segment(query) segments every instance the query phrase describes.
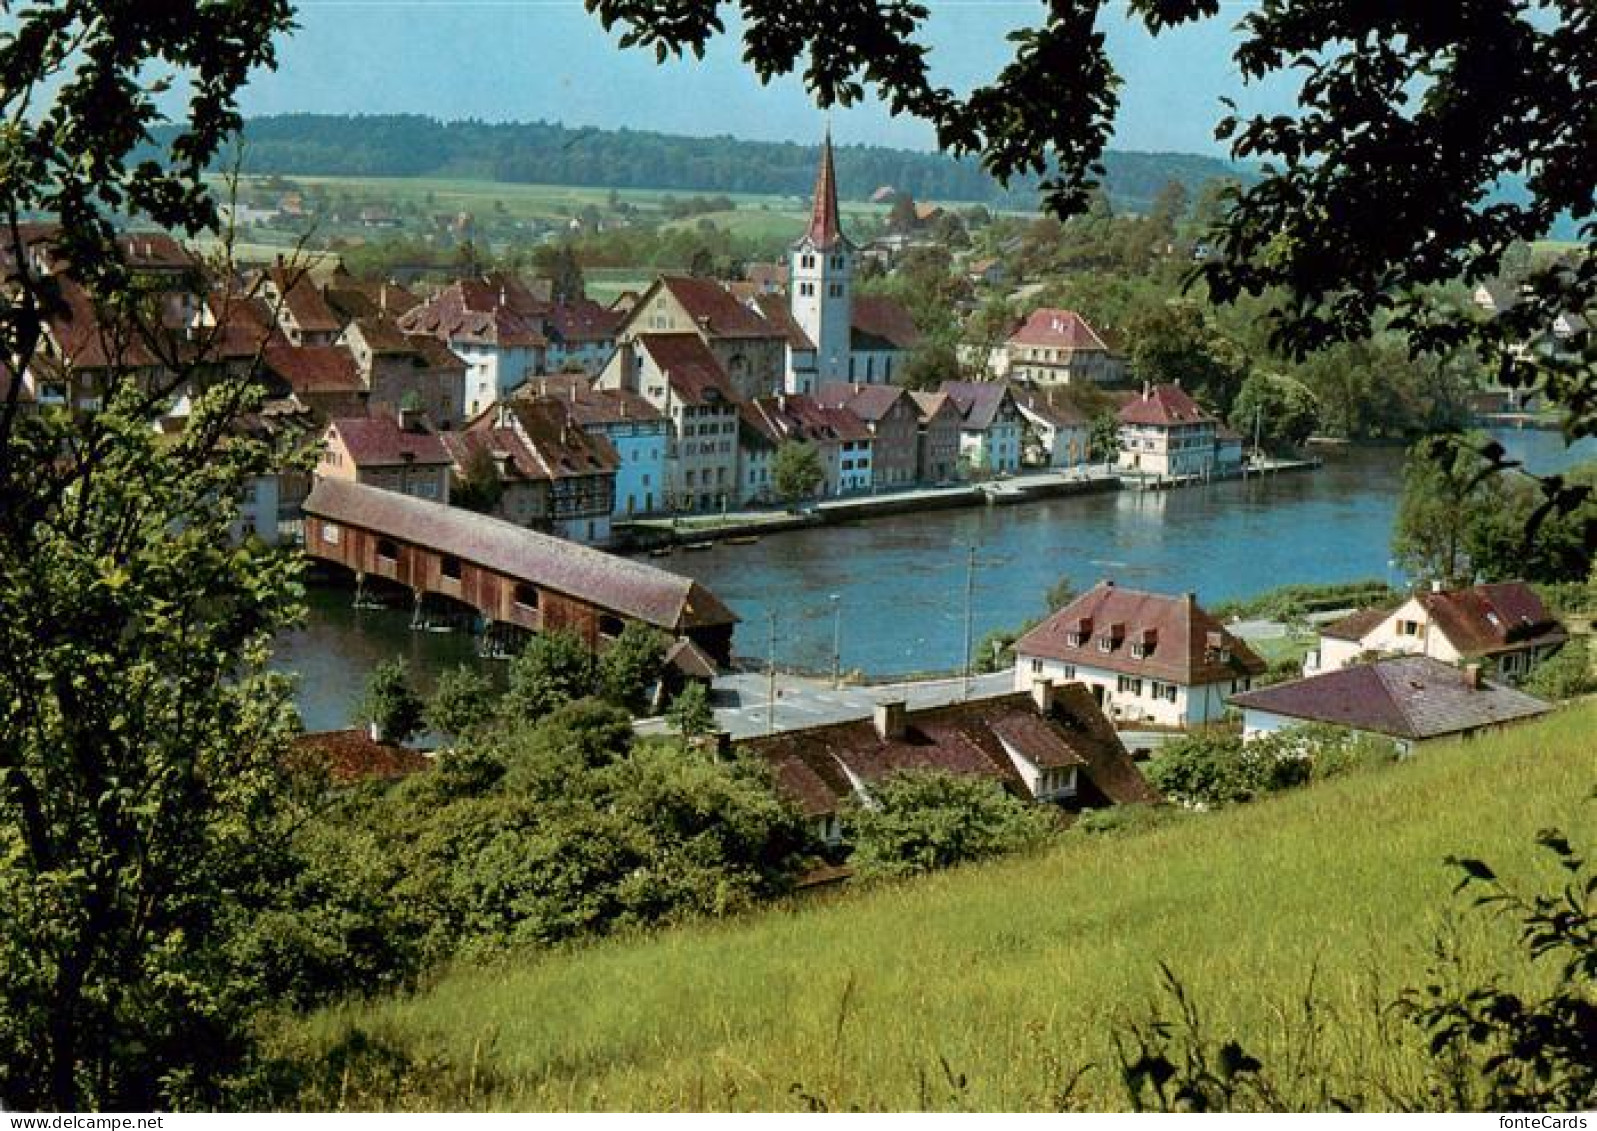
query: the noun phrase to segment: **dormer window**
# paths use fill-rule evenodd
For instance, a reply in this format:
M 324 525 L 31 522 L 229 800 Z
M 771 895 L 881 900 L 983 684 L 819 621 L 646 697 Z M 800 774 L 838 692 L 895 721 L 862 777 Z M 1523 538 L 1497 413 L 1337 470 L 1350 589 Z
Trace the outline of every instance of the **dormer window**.
M 1131 655 L 1134 659 L 1146 659 L 1150 651 L 1149 646 L 1139 641 L 1132 643 L 1130 651 Z
M 1109 635 L 1105 634 L 1099 637 L 1098 644 L 1098 648 L 1100 652 L 1107 653 L 1112 651 L 1114 646 L 1112 638 Z
M 1076 631 L 1072 631 L 1066 634 L 1066 640 L 1068 645 L 1074 647 L 1080 647 L 1084 642 L 1084 637 L 1082 633 Z

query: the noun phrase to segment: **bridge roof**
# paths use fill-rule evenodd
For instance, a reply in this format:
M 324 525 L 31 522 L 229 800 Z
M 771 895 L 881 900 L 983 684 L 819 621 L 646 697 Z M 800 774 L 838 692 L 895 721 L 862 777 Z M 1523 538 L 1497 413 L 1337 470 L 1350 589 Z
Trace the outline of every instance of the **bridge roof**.
M 442 554 L 448 554 L 515 579 L 529 582 L 674 633 L 693 628 L 736 623 L 739 618 L 707 589 L 695 581 L 639 562 L 520 527 L 510 522 L 394 492 L 341 480 L 319 479 L 303 505 L 305 514 L 393 537 Z

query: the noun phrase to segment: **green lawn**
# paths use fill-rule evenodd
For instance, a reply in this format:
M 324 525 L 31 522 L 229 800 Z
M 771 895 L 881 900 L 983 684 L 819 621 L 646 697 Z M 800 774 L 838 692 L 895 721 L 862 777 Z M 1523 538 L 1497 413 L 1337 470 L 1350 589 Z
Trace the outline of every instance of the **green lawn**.
M 1156 994 L 1159 961 L 1177 970 L 1217 1033 L 1243 1035 L 1249 1048 L 1277 1060 L 1286 1054 L 1266 1036 L 1312 981 L 1334 1019 L 1319 1057 L 1352 1086 L 1402 1078 L 1412 1070 L 1411 1047 L 1378 1026 L 1367 1003 L 1420 980 L 1443 917 L 1461 906 L 1443 858 L 1454 852 L 1488 859 L 1505 875 L 1544 882 L 1551 875 L 1531 839 L 1544 826 L 1590 830 L 1597 707 L 1590 704 L 1500 736 L 1428 751 L 1398 766 L 1314 786 L 1238 809 L 1177 819 L 1148 829 L 1093 836 L 1075 832 L 1044 855 L 956 871 L 881 891 L 856 891 L 750 917 L 449 972 L 423 993 L 320 1015 L 294 1033 L 294 1045 L 315 1047 L 353 1022 L 428 1056 L 472 1067 L 469 1095 L 416 1080 L 389 1099 L 408 1107 L 466 1103 L 511 1108 L 790 1109 L 813 1096 L 830 1107 L 1047 1109 L 1070 1072 L 1091 1063 L 1071 1102 L 1109 1108 L 1124 1102 L 1109 1073 L 1111 1026 L 1142 1015 Z M 1472 948 L 1501 946 L 1508 928 L 1470 917 L 1461 931 Z

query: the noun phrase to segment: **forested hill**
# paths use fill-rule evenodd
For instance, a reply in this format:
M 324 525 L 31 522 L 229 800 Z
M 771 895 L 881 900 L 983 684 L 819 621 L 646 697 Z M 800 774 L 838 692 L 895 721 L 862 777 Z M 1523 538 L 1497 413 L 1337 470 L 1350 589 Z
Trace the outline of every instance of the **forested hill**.
M 244 172 L 253 174 L 447 177 L 624 188 L 807 195 L 814 181 L 816 146 L 741 140 L 731 137 L 697 138 L 638 131 L 573 128 L 545 122 L 494 124 L 477 121 L 442 122 L 416 115 L 355 116 L 294 114 L 250 119 L 245 128 Z M 974 162 L 937 153 L 839 144 L 835 152 L 841 194 L 862 200 L 886 184 L 922 199 L 971 201 L 1025 209 L 1036 205 L 1035 180 L 1005 191 Z M 1106 156 L 1107 188 L 1115 205 L 1133 210 L 1146 206 L 1167 182 L 1177 179 L 1193 191 L 1211 178 L 1237 175 L 1234 166 L 1218 159 L 1186 154 L 1111 152 Z

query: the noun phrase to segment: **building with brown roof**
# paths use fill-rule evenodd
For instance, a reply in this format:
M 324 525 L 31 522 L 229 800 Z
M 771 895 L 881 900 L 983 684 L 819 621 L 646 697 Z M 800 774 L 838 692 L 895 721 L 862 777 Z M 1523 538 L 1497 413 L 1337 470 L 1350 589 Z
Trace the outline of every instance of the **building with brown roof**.
M 759 310 L 746 305 L 716 280 L 677 275 L 659 276 L 628 313 L 617 333 L 617 343 L 633 341 L 645 335 L 694 334 L 713 357 L 738 399 L 746 400 L 779 392 L 783 386 L 787 331 L 767 320 Z M 601 377 L 601 384 L 616 387 L 613 381 Z
M 770 765 L 777 788 L 800 808 L 821 837 L 834 844 L 840 840 L 839 811 L 850 802 L 869 804 L 872 788 L 897 772 L 938 771 L 993 780 L 1017 797 L 1074 809 L 1159 801 L 1159 795 L 1141 775 L 1112 726 L 1084 687 L 1039 683 L 1023 692 L 910 711 L 903 702 L 878 704 L 873 717 L 803 729 L 742 741 L 738 749 Z
M 269 305 L 279 328 L 292 344 L 299 346 L 325 346 L 333 344 L 344 323 L 327 303 L 323 294 L 307 270 L 288 264 L 280 256 L 277 262 L 258 279 L 258 291 Z
M 1125 379 L 1124 361 L 1114 355 L 1099 334 L 1077 312 L 1055 308 L 1041 308 L 1032 312 L 1006 341 L 1001 356 L 1002 374 L 1021 382 L 1038 385 L 1066 385 L 1075 383 L 1110 384 Z
M 427 755 L 399 744 L 374 738 L 369 729 L 352 729 L 307 733 L 294 738 L 289 758 L 291 768 L 325 774 L 336 784 L 352 784 L 364 781 L 397 779 L 432 767 L 432 759 Z
M 322 419 L 358 417 L 366 415 L 367 389 L 353 355 L 343 347 L 332 345 L 298 347 L 290 344 L 268 346 L 263 352 L 261 374 L 271 394 L 279 397 L 294 396 Z
M 509 278 L 457 279 L 425 302 L 406 312 L 398 321 L 405 332 L 429 335 L 447 344 L 467 365 L 464 416 L 473 417 L 520 386 L 528 377 L 544 371 L 549 342 L 538 325 L 536 297 L 522 287 L 514 286 Z
M 342 480 L 320 478 L 304 504 L 306 553 L 366 578 L 381 578 L 420 594 L 437 594 L 475 609 L 490 623 L 533 633 L 561 629 L 574 633 L 595 649 L 606 647 L 632 620 L 690 640 L 721 665 L 729 663 L 736 615 L 704 586 L 688 578 L 480 514 Z
M 1085 683 L 1099 704 L 1116 720 L 1183 728 L 1219 720 L 1224 714 L 1226 697 L 1250 689 L 1252 678 L 1265 671 L 1266 662 L 1199 606 L 1191 593 L 1176 597 L 1118 587 L 1104 580 L 1020 638 L 1016 645 L 1015 686 L 1023 689 L 1038 680 Z
M 460 437 L 444 437 L 454 459 L 457 478 L 467 475 L 486 444 L 490 465 L 506 490 L 495 513 L 521 524 L 589 545 L 605 545 L 610 541 L 618 454 L 607 438 L 581 428 L 565 399 L 545 396 L 515 398 L 500 402 L 471 422 Z
M 652 514 L 665 506 L 666 474 L 666 452 L 671 442 L 671 426 L 665 415 L 641 394 L 625 389 L 596 389 L 581 375 L 571 374 L 537 378 L 522 389 L 524 395 L 555 396 L 565 401 L 571 418 L 583 429 L 610 442 L 617 455 L 614 517 L 623 518 Z
M 551 303 L 542 316 L 543 331 L 549 343 L 546 356 L 546 367 L 553 372 L 579 372 L 592 377 L 600 371 L 614 350 L 618 332 L 626 319 L 625 314 L 584 297 Z
M 771 457 L 785 444 L 806 444 L 816 451 L 823 473 L 817 492 L 823 496 L 839 496 L 869 490 L 872 481 L 871 462 L 873 438 L 866 425 L 846 409 L 824 405 L 816 399 L 799 393 L 757 399 L 739 407 L 745 440 L 739 452 L 744 481 L 755 481 L 750 469 L 758 467 L 769 473 Z M 760 490 L 745 497 L 746 501 L 772 502 L 774 485 L 769 474 L 759 476 Z
M 1022 440 L 1022 462 L 1027 465 L 1057 468 L 1080 467 L 1090 460 L 1090 421 L 1065 394 L 1068 390 L 1062 387 L 1038 388 L 1011 384 L 1011 392 L 1025 425 Z
M 439 428 L 453 428 L 463 419 L 469 365 L 441 340 L 426 334 L 405 332 L 394 319 L 380 315 L 355 317 L 344 328 L 337 341 L 353 356 L 368 392 L 370 411 L 394 414 L 405 408 L 420 408 Z
M 666 418 L 670 429 L 665 454 L 665 485 L 660 509 L 709 512 L 735 503 L 738 497 L 738 406 L 742 401 L 715 353 L 699 334 L 685 331 L 670 333 L 643 333 L 620 341 L 616 351 L 596 382 L 596 387 L 640 395 Z
M 1535 665 L 1558 651 L 1568 640 L 1568 631 L 1547 609 L 1531 586 L 1514 580 L 1452 590 L 1436 589 L 1415 593 L 1395 608 L 1361 610 L 1321 630 L 1319 647 L 1305 659 L 1304 674 L 1337 670 L 1376 656 L 1422 655 L 1455 665 L 1476 663 L 1489 673 L 1512 683 L 1522 679 Z
M 918 413 L 917 438 L 917 478 L 921 483 L 935 484 L 952 482 L 960 476 L 959 454 L 960 450 L 961 418 L 958 409 L 945 393 L 912 392 L 911 396 Z
M 920 412 L 909 392 L 898 385 L 826 384 L 816 393 L 816 399 L 826 407 L 843 409 L 862 422 L 872 436 L 871 457 L 872 483 L 873 488 L 902 488 L 915 484 L 918 471 Z
M 1145 386 L 1141 394 L 1129 400 L 1119 411 L 1122 469 L 1159 477 L 1182 477 L 1232 474 L 1239 469 L 1241 460 L 1240 446 L 1234 441 L 1222 443 L 1219 421 L 1202 408 L 1177 383 L 1157 386 Z
M 1410 753 L 1417 745 L 1441 739 L 1460 737 L 1537 717 L 1553 710 L 1549 703 L 1482 678 L 1479 665 L 1460 668 L 1427 656 L 1390 657 L 1232 696 L 1231 704 L 1242 709 L 1245 740 L 1309 724 L 1328 724 L 1392 740 L 1400 753 Z
M 380 414 L 374 416 L 337 418 L 329 421 L 323 436 L 323 452 L 316 470 L 317 478 L 347 481 L 441 503 L 448 503 L 452 460 L 443 443 L 419 413 L 402 411 L 398 417 Z
M 1002 382 L 944 381 L 938 390 L 947 396 L 960 415 L 960 459 L 967 467 L 991 474 L 1013 474 L 1019 470 L 1022 444 L 1023 419 L 1007 384 Z

